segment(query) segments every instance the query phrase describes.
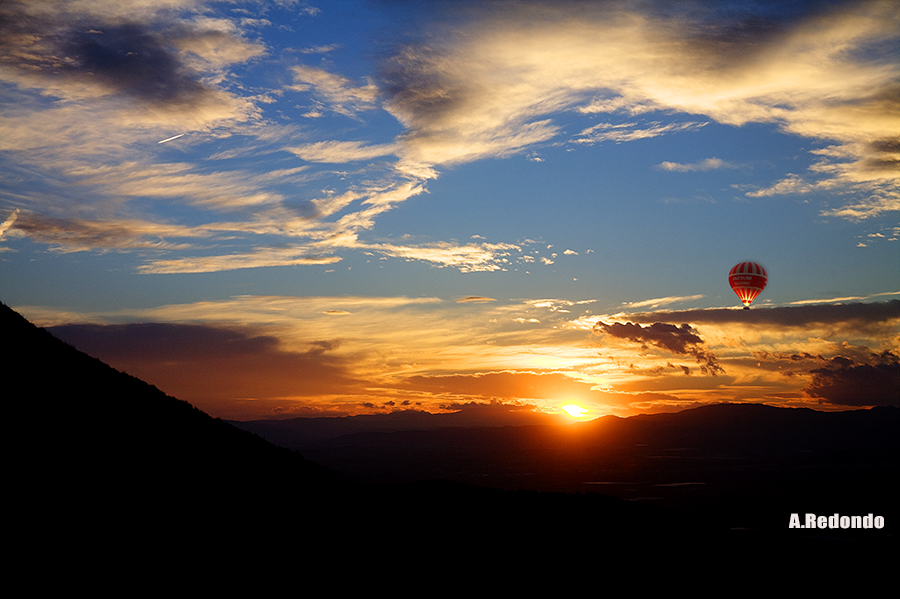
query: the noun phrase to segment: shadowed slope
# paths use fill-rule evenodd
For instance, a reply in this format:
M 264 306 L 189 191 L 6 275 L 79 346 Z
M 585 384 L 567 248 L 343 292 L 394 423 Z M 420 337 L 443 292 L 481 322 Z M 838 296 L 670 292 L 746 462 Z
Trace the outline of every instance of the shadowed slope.
M 0 327 L 7 352 L 2 364 L 8 388 L 6 397 L 7 421 L 15 424 L 12 446 L 15 458 L 8 478 L 19 508 L 35 516 L 34 527 L 75 539 L 84 536 L 135 539 L 145 535 L 158 536 L 176 532 L 181 537 L 208 536 L 225 524 L 245 523 L 274 501 L 320 494 L 327 488 L 327 471 L 293 452 L 275 446 L 257 436 L 238 429 L 70 347 L 0 303 Z

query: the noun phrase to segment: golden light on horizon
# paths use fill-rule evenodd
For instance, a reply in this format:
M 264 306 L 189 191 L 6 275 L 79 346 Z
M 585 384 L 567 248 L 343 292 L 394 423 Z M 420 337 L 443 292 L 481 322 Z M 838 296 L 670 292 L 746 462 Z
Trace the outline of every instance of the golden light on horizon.
M 569 416 L 576 419 L 585 418 L 589 417 L 589 412 L 584 408 L 575 404 L 568 404 L 561 406 L 561 409 Z

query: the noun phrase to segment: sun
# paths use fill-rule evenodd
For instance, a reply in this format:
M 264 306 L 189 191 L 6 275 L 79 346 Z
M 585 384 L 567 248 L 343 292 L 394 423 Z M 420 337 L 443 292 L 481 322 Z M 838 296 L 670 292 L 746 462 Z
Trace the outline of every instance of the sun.
M 561 409 L 571 417 L 574 418 L 584 418 L 588 417 L 588 411 L 580 406 L 573 404 L 561 405 Z

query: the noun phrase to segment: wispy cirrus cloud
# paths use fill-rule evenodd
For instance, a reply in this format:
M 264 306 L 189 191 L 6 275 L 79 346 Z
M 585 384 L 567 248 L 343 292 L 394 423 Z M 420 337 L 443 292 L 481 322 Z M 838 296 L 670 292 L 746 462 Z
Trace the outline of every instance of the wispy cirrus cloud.
M 359 141 L 323 141 L 296 147 L 285 148 L 302 159 L 310 162 L 341 163 L 372 159 L 392 155 L 398 147 L 394 144 L 387 144 L 367 145 Z
M 327 265 L 342 261 L 339 256 L 315 256 L 308 247 L 289 247 L 259 247 L 230 254 L 153 260 L 138 267 L 139 272 L 146 274 L 160 274 L 216 272 L 248 268 L 300 265 Z
M 669 161 L 665 161 L 659 164 L 658 168 L 669 171 L 678 172 L 683 172 L 704 171 L 725 168 L 732 169 L 738 167 L 728 162 L 718 158 L 713 157 L 694 163 L 678 163 Z
M 686 123 L 675 123 L 663 124 L 659 122 L 651 122 L 646 124 L 628 123 L 620 124 L 602 123 L 583 130 L 577 137 L 572 140 L 573 143 L 590 144 L 612 141 L 618 143 L 652 138 L 665 134 L 684 131 L 693 131 L 703 127 L 705 123 L 690 122 Z
M 894 292 L 887 292 L 869 295 L 867 296 L 849 296 L 828 298 L 816 299 L 799 300 L 791 302 L 787 305 L 796 305 L 800 306 L 805 305 L 811 305 L 834 303 L 843 303 L 858 302 L 889 296 L 895 296 L 900 295 L 900 291 Z
M 396 257 L 412 260 L 428 262 L 436 266 L 457 268 L 462 272 L 484 272 L 502 270 L 511 262 L 509 256 L 514 252 L 520 252 L 520 246 L 513 244 L 492 244 L 488 243 L 474 244 L 462 244 L 447 242 L 435 242 L 437 243 L 414 245 L 382 244 L 374 244 L 365 246 L 386 256 Z
M 624 305 L 630 308 L 653 307 L 670 304 L 698 300 L 704 298 L 705 296 L 701 294 L 686 296 L 673 296 L 636 301 L 637 302 L 626 302 Z
M 888 213 L 900 211 L 900 197 L 891 184 L 882 186 L 865 186 L 867 192 L 865 196 L 856 201 L 837 208 L 822 210 L 821 215 L 842 218 L 853 221 L 860 221 L 881 216 Z
M 343 250 L 362 250 L 383 256 L 427 263 L 437 268 L 454 268 L 464 273 L 497 271 L 505 269 L 518 258 L 521 248 L 514 244 L 505 244 L 441 242 L 414 244 L 368 243 L 359 240 L 352 226 L 344 230 L 336 228 L 334 233 L 326 236 L 322 240 L 301 244 L 287 244 L 276 246 L 260 246 L 224 254 L 206 255 L 195 255 L 172 259 L 164 258 L 154 259 L 138 267 L 140 272 L 147 274 L 213 272 L 246 268 L 293 265 L 324 265 L 336 263 L 343 259 L 337 253 Z

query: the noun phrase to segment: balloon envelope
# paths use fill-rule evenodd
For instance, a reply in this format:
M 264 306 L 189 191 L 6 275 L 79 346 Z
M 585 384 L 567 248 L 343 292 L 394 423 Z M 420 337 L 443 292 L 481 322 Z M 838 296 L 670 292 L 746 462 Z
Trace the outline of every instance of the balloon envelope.
M 767 275 L 765 269 L 761 266 L 753 262 L 742 262 L 733 267 L 729 274 L 729 282 L 732 288 L 747 309 L 755 298 L 759 295 L 766 286 L 767 282 Z

